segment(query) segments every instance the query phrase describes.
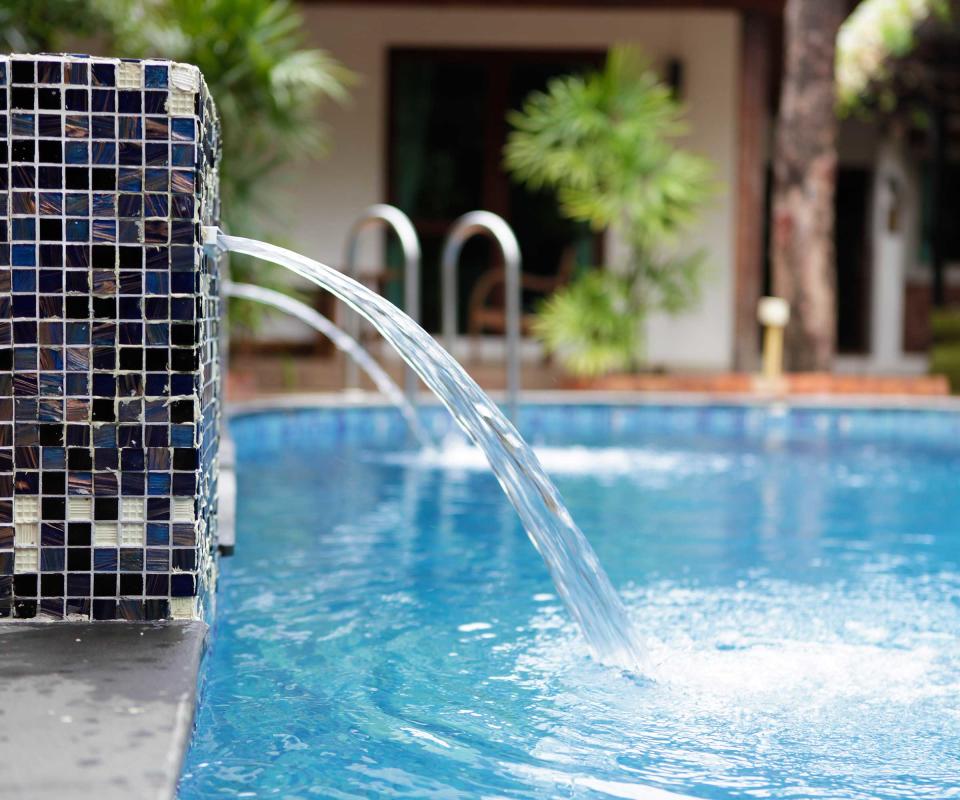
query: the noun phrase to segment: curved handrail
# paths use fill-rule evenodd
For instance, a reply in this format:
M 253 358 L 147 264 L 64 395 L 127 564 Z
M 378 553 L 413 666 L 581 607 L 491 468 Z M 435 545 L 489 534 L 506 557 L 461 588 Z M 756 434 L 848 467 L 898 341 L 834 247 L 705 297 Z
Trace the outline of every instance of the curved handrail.
M 371 227 L 385 225 L 394 231 L 401 245 L 404 261 L 403 275 L 404 285 L 404 312 L 419 324 L 420 318 L 420 278 L 421 250 L 417 234 L 409 217 L 399 209 L 389 204 L 374 204 L 364 210 L 348 231 L 343 264 L 344 273 L 354 279 L 358 279 L 356 261 L 360 232 Z M 415 373 L 409 366 L 404 365 L 404 391 L 409 403 L 416 408 L 418 381 Z M 360 316 L 348 310 L 344 327 L 349 335 L 359 341 Z M 358 388 L 358 376 L 356 364 L 348 361 L 346 367 L 345 388 Z
M 396 405 L 409 426 L 414 436 L 423 447 L 431 447 L 431 441 L 421 425 L 415 409 L 381 366 L 361 347 L 357 341 L 342 330 L 326 317 L 306 304 L 281 292 L 257 285 L 224 281 L 220 287 L 224 297 L 234 297 L 261 303 L 289 314 L 325 336 L 342 352 L 346 354 L 350 362 L 364 371 L 380 392 Z
M 507 386 L 507 408 L 509 418 L 515 419 L 520 387 L 519 353 L 521 290 L 520 283 L 521 257 L 519 245 L 515 235 L 508 224 L 502 217 L 487 211 L 472 211 L 455 220 L 444 243 L 441 261 L 442 327 L 444 344 L 447 350 L 452 353 L 457 329 L 457 280 L 456 265 L 463 246 L 473 235 L 484 234 L 490 236 L 498 245 L 504 260 L 505 278 Z

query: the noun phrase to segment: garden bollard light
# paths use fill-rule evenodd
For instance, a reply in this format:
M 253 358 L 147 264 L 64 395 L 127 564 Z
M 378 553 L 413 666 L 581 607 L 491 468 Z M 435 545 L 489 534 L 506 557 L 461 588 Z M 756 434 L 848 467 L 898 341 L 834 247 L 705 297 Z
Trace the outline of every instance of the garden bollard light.
M 783 352 L 784 330 L 789 321 L 790 311 L 789 303 L 781 298 L 775 297 L 762 297 L 758 304 L 758 320 L 764 327 L 764 333 L 762 363 L 762 377 L 769 382 L 777 381 L 782 377 L 783 369 Z

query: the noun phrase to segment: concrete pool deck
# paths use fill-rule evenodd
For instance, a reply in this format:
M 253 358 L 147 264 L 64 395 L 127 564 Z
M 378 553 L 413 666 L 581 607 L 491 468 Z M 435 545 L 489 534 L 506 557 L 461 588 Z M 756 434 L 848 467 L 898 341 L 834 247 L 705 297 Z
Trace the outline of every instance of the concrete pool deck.
M 4 788 L 7 796 L 37 800 L 68 798 L 75 800 L 168 800 L 174 797 L 182 763 L 192 732 L 199 669 L 208 629 L 204 622 L 148 623 L 114 622 L 80 623 L 54 622 L 0 624 L 0 750 L 4 755 Z

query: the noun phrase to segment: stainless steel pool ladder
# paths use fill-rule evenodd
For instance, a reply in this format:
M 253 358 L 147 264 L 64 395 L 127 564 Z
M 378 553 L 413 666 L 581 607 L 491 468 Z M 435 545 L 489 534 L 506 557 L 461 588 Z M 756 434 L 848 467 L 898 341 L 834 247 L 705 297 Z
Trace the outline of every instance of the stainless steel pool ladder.
M 505 332 L 507 371 L 507 416 L 515 422 L 520 389 L 519 349 L 520 334 L 521 286 L 520 280 L 521 258 L 519 245 L 515 235 L 506 221 L 496 214 L 486 211 L 472 211 L 455 220 L 444 243 L 441 261 L 442 333 L 445 347 L 452 355 L 457 331 L 458 304 L 456 267 L 463 245 L 475 235 L 484 234 L 496 241 L 503 257 L 505 273 L 505 307 L 506 317 Z
M 367 228 L 385 226 L 393 230 L 401 245 L 403 256 L 404 312 L 419 324 L 420 318 L 420 279 L 421 249 L 415 229 L 409 217 L 399 209 L 389 204 L 375 204 L 366 208 L 350 228 L 346 242 L 342 272 L 357 280 L 357 253 L 360 234 Z M 410 366 L 404 365 L 404 393 L 409 403 L 416 408 L 418 378 Z M 354 339 L 359 341 L 360 327 L 360 316 L 347 308 L 344 324 L 345 331 Z M 357 364 L 348 358 L 345 370 L 345 389 L 359 389 L 359 374 Z

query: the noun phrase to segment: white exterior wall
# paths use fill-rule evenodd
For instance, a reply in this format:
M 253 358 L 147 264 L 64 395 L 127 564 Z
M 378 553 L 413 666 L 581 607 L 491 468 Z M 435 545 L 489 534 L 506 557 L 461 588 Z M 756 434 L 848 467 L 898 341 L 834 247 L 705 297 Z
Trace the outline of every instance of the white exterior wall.
M 893 141 L 886 141 L 879 149 L 875 174 L 872 231 L 873 244 L 872 307 L 877 310 L 872 319 L 872 368 L 877 371 L 897 372 L 903 369 L 904 309 L 905 280 L 910 252 L 917 252 L 918 212 L 917 182 L 900 147 Z M 891 214 L 897 216 L 896 227 L 891 227 Z
M 304 7 L 310 43 L 329 51 L 361 77 L 347 106 L 328 106 L 323 115 L 332 135 L 332 150 L 325 160 L 293 169 L 283 190 L 283 206 L 290 209 L 291 236 L 297 248 L 328 263 L 340 264 L 345 232 L 356 215 L 367 205 L 385 200 L 386 161 L 387 57 L 390 46 L 602 49 L 616 43 L 637 43 L 657 64 L 676 57 L 683 62 L 683 86 L 691 130 L 685 145 L 714 161 L 721 191 L 683 246 L 706 248 L 709 256 L 709 273 L 699 308 L 679 318 L 650 320 L 648 350 L 650 362 L 674 367 L 728 369 L 732 361 L 734 224 L 734 207 L 729 198 L 736 176 L 738 20 L 735 12 L 673 11 L 459 9 L 440 7 L 384 7 L 346 4 Z M 608 254 L 617 253 L 616 242 L 608 242 Z M 359 259 L 370 264 L 375 254 Z

